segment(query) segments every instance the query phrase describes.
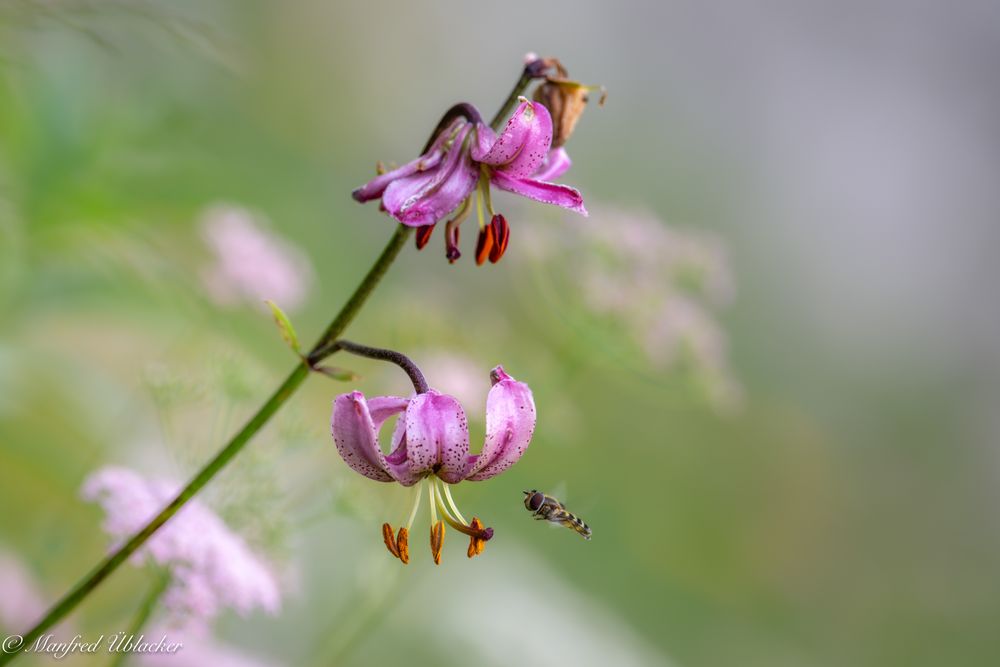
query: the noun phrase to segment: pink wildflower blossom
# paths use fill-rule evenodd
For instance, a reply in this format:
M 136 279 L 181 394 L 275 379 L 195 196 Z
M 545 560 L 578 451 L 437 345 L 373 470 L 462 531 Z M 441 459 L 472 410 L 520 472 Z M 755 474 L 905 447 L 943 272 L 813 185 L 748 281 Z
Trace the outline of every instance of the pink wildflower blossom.
M 218 205 L 208 208 L 202 216 L 201 229 L 204 240 L 214 255 L 214 263 L 202 271 L 202 282 L 210 298 L 221 305 L 230 306 L 245 302 L 258 304 L 267 299 L 274 301 L 284 309 L 293 310 L 304 302 L 313 278 L 313 270 L 306 255 L 299 249 L 267 229 L 262 219 L 246 209 L 229 205 Z

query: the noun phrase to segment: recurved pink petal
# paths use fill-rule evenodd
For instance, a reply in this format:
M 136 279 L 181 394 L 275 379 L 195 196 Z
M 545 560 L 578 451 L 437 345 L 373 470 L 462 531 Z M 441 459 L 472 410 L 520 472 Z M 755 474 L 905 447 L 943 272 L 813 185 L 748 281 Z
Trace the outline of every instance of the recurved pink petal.
M 409 403 L 409 399 L 401 397 L 391 396 L 379 396 L 366 400 L 376 433 L 380 430 L 384 422 L 389 418 L 404 411 Z
M 445 157 L 434 169 L 393 181 L 385 189 L 382 202 L 389 214 L 400 222 L 409 226 L 422 226 L 436 223 L 457 207 L 473 190 L 480 174 L 471 161 L 468 148 L 462 145 L 472 126 L 468 126 L 459 131 Z
M 565 185 L 549 183 L 526 178 L 512 178 L 502 171 L 494 170 L 491 176 L 491 182 L 499 188 L 541 202 L 556 205 L 574 211 L 587 217 L 588 213 L 584 205 L 582 195 L 575 189 Z
M 540 103 L 531 102 L 532 114 L 530 131 L 522 148 L 514 158 L 501 168 L 506 173 L 514 177 L 529 177 L 541 167 L 548 156 L 552 140 L 553 128 L 551 116 L 546 107 Z M 524 115 L 528 115 L 527 108 Z
M 411 464 L 410 473 L 417 474 L 434 472 L 447 483 L 456 483 L 462 480 L 466 471 L 469 448 L 468 426 L 466 416 L 459 402 L 453 397 L 431 390 L 412 398 L 405 414 L 407 458 Z
M 534 111 L 529 102 L 522 102 L 516 109 L 500 134 L 496 136 L 487 149 L 482 140 L 474 145 L 472 155 L 475 160 L 492 166 L 499 166 L 507 164 L 520 152 L 531 132 L 531 122 L 534 116 Z M 490 130 L 481 134 L 485 138 L 494 133 Z M 530 107 L 531 110 L 526 117 L 526 112 Z
M 521 103 L 508 122 L 504 130 L 485 154 L 476 158 L 477 151 L 472 155 L 479 161 L 502 170 L 515 177 L 528 177 L 539 169 L 548 154 L 552 136 L 552 120 L 548 111 L 541 103 L 525 101 Z
M 392 478 L 404 486 L 411 486 L 419 481 L 424 477 L 424 473 L 415 469 L 409 458 L 409 452 L 406 435 L 406 421 L 405 416 L 398 420 L 392 439 L 392 451 L 386 458 L 387 469 Z
M 433 168 L 440 162 L 443 152 L 438 148 L 399 167 L 378 176 L 352 192 L 352 197 L 357 201 L 363 203 L 380 197 L 391 182 Z
M 354 470 L 365 476 L 378 481 L 393 481 L 386 467 L 385 458 L 378 444 L 378 428 L 394 411 L 398 413 L 405 408 L 405 399 L 396 399 L 392 397 L 376 398 L 371 402 L 375 405 L 378 422 L 377 426 L 368 403 L 361 392 L 357 391 L 339 396 L 334 400 L 331 422 L 331 431 L 339 453 L 345 462 Z
M 536 421 L 536 411 L 531 390 L 525 383 L 516 381 L 504 372 L 502 366 L 498 366 L 491 372 L 495 382 L 488 395 L 486 415 L 486 436 L 482 452 L 478 457 L 468 457 L 467 461 L 473 465 L 467 479 L 477 481 L 488 479 L 502 472 L 518 461 L 530 444 Z
M 484 123 L 477 123 L 475 130 L 475 136 L 471 148 L 471 155 L 473 160 L 480 161 L 488 154 L 491 148 L 497 142 L 497 136 L 493 129 Z
M 431 169 L 439 164 L 444 153 L 443 148 L 444 142 L 449 138 L 457 123 L 462 121 L 458 120 L 451 126 L 440 132 L 426 152 L 417 158 L 395 169 L 376 177 L 363 186 L 353 191 L 351 196 L 357 201 L 363 203 L 380 197 L 391 182 Z
M 559 147 L 550 151 L 546 160 L 538 171 L 531 176 L 532 180 L 547 182 L 552 182 L 564 174 L 571 167 L 572 163 L 567 153 L 563 147 Z

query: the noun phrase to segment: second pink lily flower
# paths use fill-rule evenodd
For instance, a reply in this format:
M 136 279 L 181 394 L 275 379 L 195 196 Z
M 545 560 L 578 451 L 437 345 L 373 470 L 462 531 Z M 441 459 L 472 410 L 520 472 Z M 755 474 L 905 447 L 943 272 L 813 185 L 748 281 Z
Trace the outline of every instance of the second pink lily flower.
M 492 386 L 486 402 L 486 435 L 481 453 L 470 455 L 468 424 L 463 408 L 455 398 L 432 389 L 409 398 L 388 396 L 366 399 L 360 391 L 341 395 L 334 400 L 331 428 L 338 453 L 353 470 L 376 481 L 398 482 L 404 486 L 418 485 L 408 522 L 395 536 L 388 523 L 382 527 L 389 552 L 408 563 L 408 534 L 418 508 L 425 480 L 431 508 L 431 544 L 435 562 L 439 561 L 444 528 L 436 515 L 440 511 L 446 523 L 471 538 L 469 556 L 477 555 L 494 533 L 473 516 L 472 523 L 465 520 L 452 498 L 449 486 L 465 480 L 482 481 L 496 476 L 517 462 L 529 446 L 536 422 L 536 411 L 531 391 L 526 384 L 515 380 L 498 365 L 491 373 Z M 386 420 L 399 414 L 389 454 L 384 454 L 379 443 L 379 433 Z
M 418 248 L 426 244 L 434 225 L 456 210 L 446 227 L 446 255 L 451 262 L 458 258 L 458 227 L 471 210 L 475 201 L 480 233 L 476 256 L 477 264 L 487 259 L 496 262 L 506 249 L 509 230 L 505 218 L 492 208 L 490 185 L 534 200 L 555 205 L 587 215 L 582 196 L 575 188 L 551 182 L 569 170 L 571 162 L 564 148 L 551 149 L 553 129 L 551 114 L 542 103 L 522 99 L 499 136 L 483 122 L 472 105 L 462 105 L 468 112 L 445 127 L 421 157 L 379 176 L 353 192 L 353 197 L 361 203 L 381 197 L 382 209 L 403 224 L 418 228 L 417 239 Z

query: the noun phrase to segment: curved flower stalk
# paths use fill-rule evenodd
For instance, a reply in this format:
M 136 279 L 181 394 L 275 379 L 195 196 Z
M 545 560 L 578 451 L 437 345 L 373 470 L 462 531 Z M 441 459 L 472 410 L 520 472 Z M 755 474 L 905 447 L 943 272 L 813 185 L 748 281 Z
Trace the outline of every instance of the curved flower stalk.
M 459 227 L 474 207 L 478 218 L 479 232 L 475 256 L 477 264 L 498 261 L 506 251 L 510 232 L 506 217 L 494 210 L 490 194 L 491 186 L 541 202 L 554 205 L 587 215 L 582 196 L 577 189 L 552 182 L 570 169 L 571 161 L 562 145 L 569 136 L 586 101 L 574 91 L 590 89 L 565 79 L 565 69 L 558 65 L 556 77 L 551 77 L 539 88 L 536 102 L 520 96 L 518 105 L 499 135 L 483 121 L 478 111 L 470 104 L 458 104 L 446 113 L 437 135 L 419 157 L 391 171 L 382 173 L 351 194 L 361 203 L 381 198 L 381 208 L 400 223 L 417 228 L 416 243 L 419 249 L 426 245 L 436 224 L 454 212 L 446 224 L 445 241 L 447 258 L 451 263 L 459 258 Z M 534 60 L 526 67 L 542 70 L 554 67 L 558 60 Z M 559 105 L 560 115 L 555 126 L 550 111 L 543 102 Z
M 243 616 L 258 608 L 275 615 L 281 607 L 280 587 L 270 566 L 250 549 L 241 537 L 230 530 L 217 515 L 198 501 L 193 500 L 141 550 L 133 555 L 132 562 L 138 565 L 150 561 L 169 570 L 170 583 L 163 595 L 163 604 L 172 612 L 190 621 L 208 621 L 228 606 Z M 166 502 L 174 496 L 178 486 L 164 480 L 148 480 L 132 470 L 119 467 L 106 467 L 95 472 L 83 483 L 82 494 L 85 499 L 98 502 L 105 510 L 104 531 L 115 540 L 120 541 L 139 529 Z
M 383 537 L 390 552 L 404 563 L 409 561 L 409 535 L 426 485 L 431 517 L 431 549 L 435 563 L 439 563 L 445 523 L 471 538 L 467 554 L 470 558 L 480 553 L 494 532 L 475 517 L 467 522 L 451 496 L 450 486 L 465 480 L 482 481 L 496 476 L 517 462 L 529 446 L 536 422 L 536 411 L 530 387 L 507 374 L 500 365 L 489 374 L 493 383 L 486 400 L 486 437 L 480 454 L 470 454 L 468 424 L 464 410 L 456 398 L 428 388 L 425 383 L 414 382 L 418 392 L 411 398 L 385 396 L 368 399 L 359 391 L 341 395 L 334 400 L 331 422 L 332 437 L 342 458 L 356 472 L 376 481 L 395 482 L 408 487 L 416 487 L 412 507 L 405 525 L 396 534 L 389 523 L 383 524 Z M 386 420 L 398 415 L 388 455 L 384 454 L 379 442 L 379 434 Z

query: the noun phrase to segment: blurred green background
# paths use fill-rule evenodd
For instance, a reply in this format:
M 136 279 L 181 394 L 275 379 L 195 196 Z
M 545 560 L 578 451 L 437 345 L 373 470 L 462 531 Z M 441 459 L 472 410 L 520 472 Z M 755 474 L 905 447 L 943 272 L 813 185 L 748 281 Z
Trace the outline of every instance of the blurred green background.
M 608 86 L 608 103 L 587 109 L 568 148 L 575 166 L 562 180 L 579 188 L 605 231 L 636 210 L 673 228 L 712 234 L 726 246 L 738 297 L 717 315 L 728 342 L 728 371 L 743 390 L 739 404 L 720 411 L 689 366 L 652 364 L 619 323 L 586 309 L 577 217 L 498 194 L 513 230 L 509 254 L 496 266 L 472 263 L 473 225 L 466 223 L 463 260 L 448 266 L 437 235 L 421 254 L 409 246 L 348 333 L 353 340 L 410 351 L 419 362 L 454 354 L 481 369 L 480 402 L 496 362 L 532 386 L 540 414 L 535 441 L 519 464 L 499 478 L 454 489 L 462 509 L 486 518 L 498 533 L 482 557 L 469 561 L 451 534 L 440 568 L 431 563 L 420 518 L 406 569 L 385 554 L 378 527 L 405 515 L 406 492 L 357 477 L 341 462 L 327 432 L 330 400 L 356 386 L 368 395 L 408 391 L 402 375 L 364 360 L 335 359 L 364 377 L 350 385 L 315 376 L 204 498 L 283 567 L 288 590 L 280 617 L 222 618 L 217 636 L 266 664 L 426 664 L 991 665 L 1000 653 L 1000 536 L 996 520 L 1000 383 L 996 283 L 1000 97 L 994 84 L 1000 15 L 994 3 L 539 3 L 120 2 L 108 0 L 0 4 L 0 547 L 22 560 L 48 602 L 57 598 L 105 553 L 100 511 L 77 495 L 85 475 L 110 462 L 177 479 L 188 477 L 268 394 L 293 364 L 267 313 L 254 306 L 220 306 L 208 298 L 198 275 L 212 259 L 198 226 L 207 208 L 221 202 L 247 209 L 306 254 L 315 274 L 307 300 L 290 314 L 303 338 L 312 339 L 345 299 L 393 230 L 388 218 L 348 197 L 379 161 L 409 161 L 445 108 L 466 99 L 490 116 L 510 89 L 527 51 L 560 57 L 575 78 Z M 126 626 L 150 577 L 126 566 L 80 607 L 70 623 L 86 637 Z M 595 529 L 592 542 L 530 521 L 520 502 L 524 487 L 555 491 Z M 532 254 L 534 226 L 575 251 Z

